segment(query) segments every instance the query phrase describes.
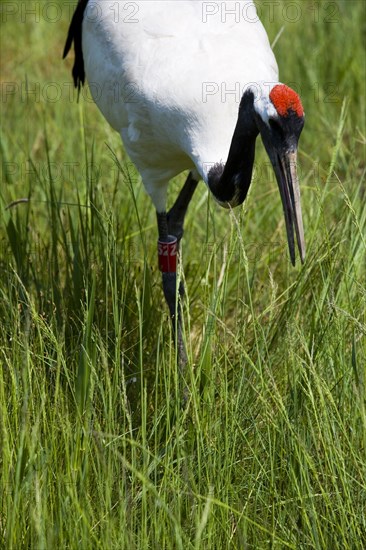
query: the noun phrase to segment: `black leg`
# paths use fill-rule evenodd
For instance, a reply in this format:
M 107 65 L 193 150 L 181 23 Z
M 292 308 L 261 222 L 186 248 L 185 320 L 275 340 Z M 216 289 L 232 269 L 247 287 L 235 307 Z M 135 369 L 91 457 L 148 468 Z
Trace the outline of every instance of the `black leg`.
M 179 242 L 182 237 L 184 220 L 189 203 L 197 186 L 198 182 L 193 176 L 191 171 L 190 172 L 184 185 L 180 192 L 176 201 L 167 214 L 168 226 L 168 230 L 169 234 L 176 236 Z
M 180 281 L 179 290 L 179 294 L 177 297 L 177 287 L 176 256 L 170 263 L 167 258 L 172 259 L 172 255 L 177 254 L 179 249 L 179 242 L 183 234 L 183 229 L 184 219 L 188 206 L 198 182 L 194 178 L 191 172 L 190 173 L 175 203 L 168 213 L 165 212 L 157 213 L 157 217 L 159 237 L 159 262 L 162 273 L 163 290 L 169 309 L 173 325 L 173 329 L 177 339 L 178 357 L 178 364 L 181 371 L 184 371 L 187 361 L 187 356 L 183 340 L 182 327 L 182 311 L 179 298 L 184 297 L 184 285 Z

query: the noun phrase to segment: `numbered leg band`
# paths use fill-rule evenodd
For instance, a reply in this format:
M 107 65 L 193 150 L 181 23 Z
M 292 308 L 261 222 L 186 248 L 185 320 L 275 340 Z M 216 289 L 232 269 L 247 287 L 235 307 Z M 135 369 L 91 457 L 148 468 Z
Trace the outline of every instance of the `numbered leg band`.
M 169 235 L 165 241 L 158 240 L 158 249 L 159 269 L 164 273 L 175 273 L 177 270 L 177 249 L 178 251 L 177 239 L 176 237 Z

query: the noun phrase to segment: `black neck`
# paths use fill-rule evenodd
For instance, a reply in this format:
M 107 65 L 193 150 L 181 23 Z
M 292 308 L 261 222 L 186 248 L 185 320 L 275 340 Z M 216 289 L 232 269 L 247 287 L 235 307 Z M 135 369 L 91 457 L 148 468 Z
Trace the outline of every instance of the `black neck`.
M 211 191 L 217 200 L 222 203 L 227 203 L 233 207 L 242 203 L 245 199 L 251 182 L 255 151 L 255 144 L 256 138 L 259 132 L 254 117 L 254 94 L 250 91 L 246 91 L 243 95 L 240 105 L 238 119 L 234 132 L 226 164 L 220 163 L 214 165 L 210 170 L 208 174 L 208 185 Z

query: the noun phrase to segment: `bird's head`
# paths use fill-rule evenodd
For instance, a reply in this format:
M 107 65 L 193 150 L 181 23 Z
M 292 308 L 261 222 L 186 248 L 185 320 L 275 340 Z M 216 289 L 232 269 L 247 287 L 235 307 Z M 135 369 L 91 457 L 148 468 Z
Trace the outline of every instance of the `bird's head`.
M 254 98 L 253 104 L 255 121 L 275 173 L 281 196 L 285 218 L 288 243 L 291 261 L 295 265 L 294 229 L 299 250 L 301 261 L 304 262 L 305 254 L 305 245 L 300 198 L 300 192 L 297 171 L 297 150 L 299 138 L 304 125 L 304 112 L 300 98 L 296 92 L 284 84 L 276 84 L 268 91 L 262 90 L 260 97 Z

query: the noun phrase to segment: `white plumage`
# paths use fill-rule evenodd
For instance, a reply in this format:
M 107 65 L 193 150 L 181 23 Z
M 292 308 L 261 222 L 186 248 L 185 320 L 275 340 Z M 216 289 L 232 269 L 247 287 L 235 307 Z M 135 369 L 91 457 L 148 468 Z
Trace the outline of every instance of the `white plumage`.
M 166 204 L 166 192 L 169 180 L 183 170 L 195 168 L 207 184 L 207 171 L 214 163 L 226 161 L 238 115 L 239 103 L 245 87 L 249 84 L 268 95 L 271 88 L 279 82 L 277 64 L 264 29 L 258 18 L 254 23 L 254 8 L 248 12 L 248 1 L 239 3 L 246 8 L 232 15 L 223 11 L 221 2 L 217 4 L 219 11 L 210 16 L 209 3 L 194 0 L 129 2 L 123 1 L 94 0 L 85 9 L 82 39 L 86 75 L 95 102 L 112 127 L 120 133 L 126 149 L 141 174 L 145 186 L 159 212 L 164 211 Z M 227 2 L 227 9 L 231 9 L 236 2 Z M 131 15 L 131 5 L 136 6 L 135 13 Z M 250 20 L 244 18 L 245 14 L 250 14 Z

